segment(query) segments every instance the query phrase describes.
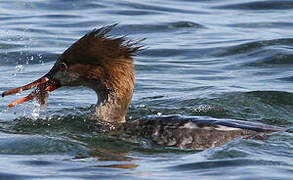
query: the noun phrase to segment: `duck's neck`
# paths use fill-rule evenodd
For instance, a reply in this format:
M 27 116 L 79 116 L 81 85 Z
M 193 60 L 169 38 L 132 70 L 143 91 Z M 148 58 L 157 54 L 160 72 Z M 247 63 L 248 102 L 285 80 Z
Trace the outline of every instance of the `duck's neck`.
M 98 102 L 95 109 L 95 115 L 97 119 L 105 121 L 112 123 L 125 123 L 125 117 L 127 113 L 132 97 L 134 89 L 134 80 L 135 82 L 134 73 L 134 67 L 131 60 L 131 63 L 124 63 L 121 65 L 111 68 L 111 72 L 107 74 L 103 84 L 104 88 L 102 89 L 99 87 L 96 91 L 98 98 Z
M 124 123 L 130 101 L 128 102 L 123 102 L 112 95 L 110 94 L 103 95 L 99 94 L 98 97 L 99 100 L 98 101 L 97 106 L 96 104 L 94 115 L 95 115 L 97 119 L 109 122 L 122 123 Z

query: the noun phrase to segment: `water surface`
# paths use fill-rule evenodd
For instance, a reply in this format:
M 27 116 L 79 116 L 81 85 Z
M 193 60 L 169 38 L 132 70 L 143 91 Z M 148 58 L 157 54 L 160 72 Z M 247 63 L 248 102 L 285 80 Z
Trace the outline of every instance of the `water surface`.
M 222 0 L 212 1 L 171 0 L 155 1 L 150 0 L 132 1 L 52 0 L 48 1 L 40 0 L 27 1 L 21 0 L 5 0 L 0 2 L 0 92 L 23 85 L 45 74 L 53 65 L 57 57 L 76 40 L 92 29 L 115 23 L 120 24 L 112 33 L 113 37 L 127 34 L 130 39 L 147 38 L 143 43 L 147 48 L 135 57 L 136 81 L 135 92 L 127 119 L 132 120 L 148 115 L 157 114 L 180 114 L 244 120 L 254 122 L 259 122 L 293 129 L 293 97 L 293 2 L 272 0 L 242 0 L 232 1 Z M 7 108 L 8 103 L 27 94 L 4 97 L 0 103 L 0 179 L 149 179 L 293 179 L 293 134 L 285 132 L 270 134 L 265 141 L 237 139 L 223 146 L 202 151 L 183 150 L 150 145 L 147 141 L 143 142 L 135 142 L 112 137 L 106 134 L 90 131 L 87 125 L 87 115 L 91 107 L 97 100 L 94 91 L 80 87 L 77 88 L 62 88 L 50 94 L 47 110 L 39 110 L 38 105 L 32 102 L 13 108 Z

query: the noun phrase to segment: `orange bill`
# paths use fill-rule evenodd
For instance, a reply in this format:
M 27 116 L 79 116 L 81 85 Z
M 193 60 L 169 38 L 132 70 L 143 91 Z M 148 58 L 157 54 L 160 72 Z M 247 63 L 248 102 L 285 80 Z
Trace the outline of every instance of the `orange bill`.
M 14 101 L 7 106 L 12 107 L 13 107 L 19 104 L 35 99 L 42 105 L 46 103 L 46 100 L 48 96 L 48 92 L 50 92 L 60 87 L 60 83 L 59 80 L 53 78 L 49 79 L 47 76 L 43 76 L 43 77 L 31 83 L 24 86 L 19 87 L 11 90 L 6 91 L 2 93 L 2 97 L 7 96 L 5 95 L 15 94 L 22 91 L 30 89 L 34 87 L 38 87 L 36 89 L 27 96 Z
M 17 105 L 17 104 L 21 104 L 27 101 L 29 101 L 35 98 L 34 97 L 32 94 L 33 93 L 30 94 L 27 96 L 23 98 L 16 100 L 9 104 L 8 103 L 8 107 L 13 107 Z
M 2 93 L 2 97 L 7 96 L 5 95 L 15 94 L 22 91 L 30 89 L 39 85 L 45 83 L 50 79 L 48 78 L 44 76 L 44 77 L 41 78 L 31 83 L 24 86 L 19 87 L 14 89 L 9 90 Z

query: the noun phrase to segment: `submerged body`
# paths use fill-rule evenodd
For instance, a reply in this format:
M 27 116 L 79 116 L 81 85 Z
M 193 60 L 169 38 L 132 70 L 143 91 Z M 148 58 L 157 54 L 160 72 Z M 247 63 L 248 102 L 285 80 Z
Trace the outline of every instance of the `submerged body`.
M 133 95 L 135 79 L 134 71 L 133 56 L 142 46 L 137 46 L 137 42 L 133 42 L 125 39 L 125 37 L 111 38 L 106 35 L 114 26 L 108 26 L 103 28 L 95 30 L 87 34 L 77 41 L 60 56 L 50 71 L 41 78 L 25 86 L 24 86 L 1 93 L 3 97 L 7 95 L 12 94 L 35 87 L 38 87 L 26 97 L 15 101 L 8 105 L 12 107 L 16 105 L 35 98 L 41 103 L 45 103 L 44 99 L 48 96 L 48 92 L 52 91 L 62 86 L 85 86 L 91 88 L 97 93 L 98 101 L 92 117 L 93 121 L 100 125 L 107 131 L 120 134 L 126 137 L 132 137 L 145 138 L 150 139 L 152 143 L 167 146 L 173 146 L 182 148 L 203 149 L 221 145 L 226 143 L 237 137 L 244 137 L 246 138 L 269 132 L 281 131 L 281 128 L 242 121 L 232 120 L 222 120 L 205 117 L 194 117 L 174 115 L 168 116 L 153 116 L 130 122 L 125 122 L 125 117 Z
M 102 122 L 97 124 L 103 124 L 103 129 L 111 134 L 116 134 L 121 135 L 127 139 L 143 140 L 147 140 L 153 144 L 157 145 L 161 145 L 169 147 L 177 147 L 183 149 L 190 149 L 203 150 L 212 147 L 220 146 L 237 138 L 252 138 L 263 139 L 263 134 L 281 131 L 283 130 L 282 128 L 268 125 L 237 120 L 223 119 L 218 119 L 209 117 L 199 116 L 166 115 L 159 116 L 151 115 L 142 118 L 138 120 L 122 123 L 108 123 Z

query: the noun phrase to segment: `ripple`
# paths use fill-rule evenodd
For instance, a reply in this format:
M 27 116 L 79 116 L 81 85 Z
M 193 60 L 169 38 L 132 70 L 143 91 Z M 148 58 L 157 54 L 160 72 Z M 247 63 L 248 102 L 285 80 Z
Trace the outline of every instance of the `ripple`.
M 156 5 L 149 3 L 150 4 L 143 2 L 139 2 L 141 3 L 135 2 L 129 3 L 127 2 L 119 1 L 119 3 L 116 3 L 116 5 L 121 6 L 125 6 L 129 8 L 138 9 L 154 11 L 160 12 L 164 12 L 171 13 L 169 12 L 176 13 L 186 13 L 195 14 L 202 13 L 204 12 L 193 10 L 181 9 L 178 5 L 177 9 L 175 6 L 171 7 L 168 7 L 168 5 L 160 4 L 156 4 Z
M 78 28 L 83 27 L 93 27 L 93 26 L 95 27 L 100 24 L 104 24 L 103 21 L 95 20 L 92 20 L 88 21 L 80 21 L 82 22 L 76 21 L 70 21 L 59 23 L 53 22 L 49 22 L 45 25 L 43 26 L 48 27 L 52 27 L 52 28 L 57 26 L 61 28 L 67 28 L 65 29 L 74 28 L 80 29 Z
M 52 1 L 54 2 L 38 1 L 29 2 L 21 0 L 19 1 L 14 1 L 5 4 L 7 8 L 11 8 L 12 6 L 15 10 L 16 9 L 22 10 L 27 9 L 31 11 L 32 11 L 40 9 L 45 10 L 61 11 L 69 11 L 83 9 L 90 9 L 101 8 L 105 8 L 106 6 L 101 4 L 101 3 L 85 0 L 86 1 L 75 1 L 71 3 L 69 3 L 65 1 Z
M 15 180 L 22 179 L 29 179 L 36 178 L 39 176 L 34 176 L 21 174 L 11 173 L 6 173 L 0 172 L 0 179 L 11 179 Z
M 189 98 L 185 100 L 181 97 L 180 99 L 161 97 L 157 99 L 155 98 L 148 98 L 140 100 L 136 108 L 130 110 L 130 115 L 135 119 L 146 115 L 155 114 L 159 112 L 163 114 L 180 114 L 196 116 L 208 116 L 216 118 L 228 118 L 252 121 L 253 122 L 259 122 L 279 126 L 288 126 L 292 125 L 291 117 L 293 106 L 292 93 L 279 91 L 252 91 L 250 92 L 243 92 L 225 93 L 213 94 L 214 97 L 210 96 L 202 98 L 197 97 L 196 99 Z M 210 91 L 214 91 L 214 87 L 207 87 Z M 143 104 L 144 106 L 140 108 L 139 104 Z M 208 91 L 204 88 L 198 90 L 202 90 Z M 185 94 L 189 91 L 185 90 Z
M 243 28 L 249 28 L 253 29 L 258 28 L 275 28 L 273 29 L 282 28 L 291 28 L 293 27 L 293 23 L 287 22 L 259 22 L 255 23 L 251 22 L 249 23 L 244 23 L 228 24 L 227 26 Z
M 277 78 L 280 80 L 291 82 L 293 82 L 293 76 L 288 76 L 290 77 Z
M 236 158 L 238 159 L 228 160 L 217 160 L 201 162 L 186 164 L 175 166 L 170 169 L 184 171 L 195 171 L 203 169 L 212 169 L 220 167 L 222 168 L 225 167 L 234 167 L 251 166 L 264 165 L 269 166 L 284 165 L 288 165 L 286 164 L 278 161 L 260 160 L 248 159 L 244 159 Z
M 252 62 L 245 64 L 248 66 L 252 66 L 257 67 L 255 66 L 266 67 L 278 67 L 283 66 L 287 67 L 288 66 L 293 65 L 293 60 L 292 62 L 293 56 L 293 54 L 283 54 L 277 53 L 273 55 L 265 58 L 263 58 L 260 60 Z
M 59 163 L 50 161 L 40 160 L 28 160 L 24 161 L 18 161 L 19 164 L 22 164 L 30 166 L 54 166 L 59 165 Z
M 235 45 L 228 48 L 226 48 L 226 52 L 221 54 L 218 54 L 219 57 L 232 55 L 248 53 L 254 51 L 267 47 L 274 46 L 293 46 L 293 39 L 291 38 L 286 38 L 282 39 L 276 39 L 260 41 L 249 42 L 247 43 L 243 43 L 239 45 Z
M 255 91 L 251 92 L 248 92 L 247 94 L 255 96 L 262 99 L 262 101 L 267 102 L 268 104 L 275 103 L 273 104 L 284 105 L 292 105 L 293 107 L 293 93 L 288 92 L 274 91 Z
M 205 28 L 203 25 L 189 21 L 178 21 L 176 22 L 165 23 L 157 24 L 158 25 L 154 24 L 145 25 L 141 24 L 131 25 L 120 25 L 118 29 L 116 29 L 116 31 L 123 32 L 128 32 L 132 34 L 145 33 L 153 33 L 157 32 L 168 31 L 186 29 L 200 29 Z
M 21 47 L 21 45 L 12 43 L 0 43 L 0 53 L 4 51 L 5 52 L 6 51 L 7 53 L 7 50 L 14 49 Z
M 158 12 L 156 12 L 148 10 L 116 10 L 112 11 L 114 10 L 111 10 L 107 11 L 103 11 L 108 14 L 114 14 L 121 15 L 130 16 L 128 15 L 133 16 L 131 15 L 137 16 L 148 15 L 161 14 Z
M 233 9 L 250 10 L 288 10 L 293 8 L 293 2 L 291 1 L 255 1 L 257 2 L 241 3 L 237 4 L 225 5 L 215 7 L 215 8 L 220 9 Z
M 14 154 L 25 155 L 39 154 L 66 153 L 66 154 L 70 153 L 73 155 L 78 154 L 87 153 L 87 149 L 84 147 L 80 145 L 71 143 L 70 142 L 58 139 L 50 138 L 39 136 L 34 136 L 18 135 L 8 138 L 3 138 L 3 136 L 0 140 L 1 141 L 0 146 L 0 154 Z
M 80 15 L 76 15 L 72 14 L 68 15 L 64 14 L 59 13 L 61 14 L 48 14 L 36 16 L 32 16 L 34 17 L 46 19 L 54 19 L 52 20 L 57 19 L 66 19 L 77 18 L 81 17 Z

